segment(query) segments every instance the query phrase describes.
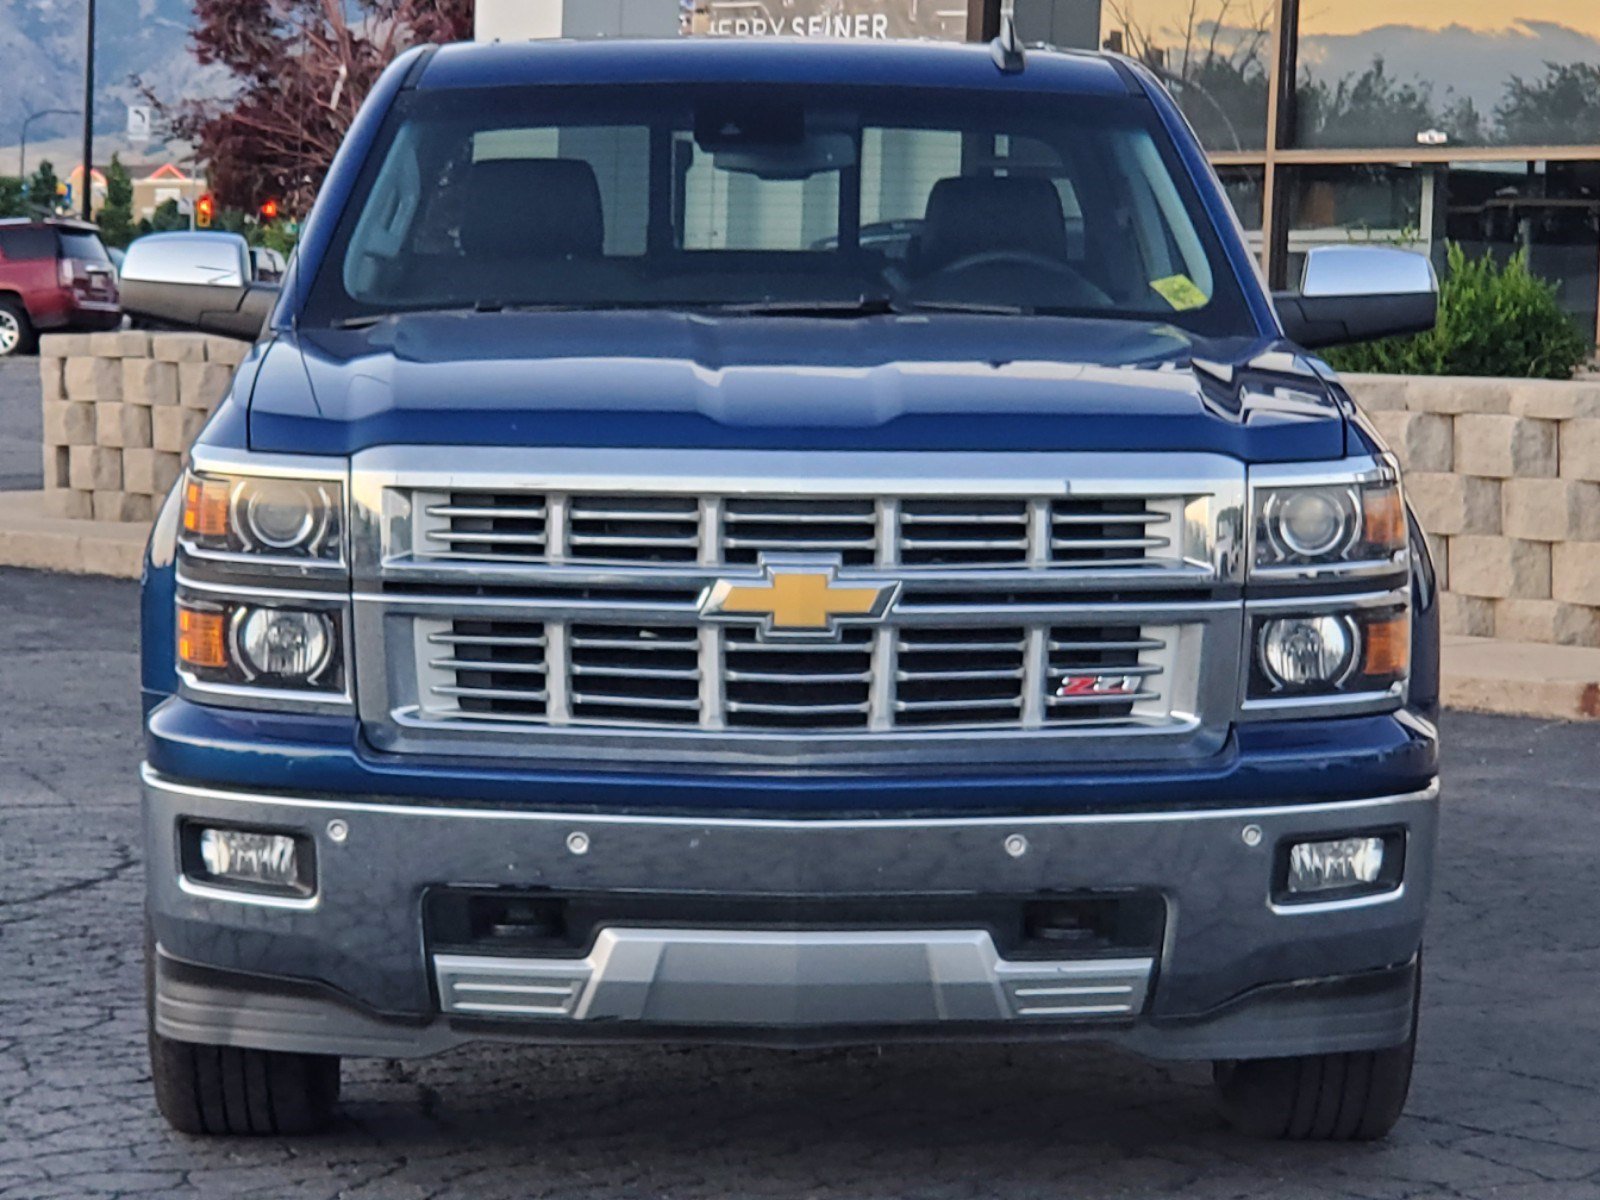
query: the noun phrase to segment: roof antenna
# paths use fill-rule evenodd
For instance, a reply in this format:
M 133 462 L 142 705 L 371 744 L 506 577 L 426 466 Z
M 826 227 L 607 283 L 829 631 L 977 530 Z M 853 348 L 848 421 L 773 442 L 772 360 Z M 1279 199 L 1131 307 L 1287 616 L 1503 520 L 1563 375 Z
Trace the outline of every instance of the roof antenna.
M 991 50 L 996 66 L 1002 73 L 1011 74 L 1021 73 L 1025 68 L 1025 57 L 1022 45 L 1018 39 L 1013 18 L 1008 15 L 1002 17 L 998 36 L 991 42 Z

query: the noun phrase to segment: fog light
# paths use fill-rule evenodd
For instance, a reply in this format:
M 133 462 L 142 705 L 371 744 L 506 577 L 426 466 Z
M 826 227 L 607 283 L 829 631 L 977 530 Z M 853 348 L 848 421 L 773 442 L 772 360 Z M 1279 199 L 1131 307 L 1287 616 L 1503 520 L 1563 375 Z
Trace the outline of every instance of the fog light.
M 212 880 L 277 891 L 305 893 L 310 891 L 310 864 L 303 859 L 297 839 L 291 835 L 223 828 L 201 827 L 196 840 L 198 863 L 204 875 Z
M 1290 846 L 1286 885 L 1288 893 L 1301 894 L 1367 886 L 1379 883 L 1384 877 L 1385 839 L 1381 837 L 1360 836 L 1327 841 L 1297 843 Z

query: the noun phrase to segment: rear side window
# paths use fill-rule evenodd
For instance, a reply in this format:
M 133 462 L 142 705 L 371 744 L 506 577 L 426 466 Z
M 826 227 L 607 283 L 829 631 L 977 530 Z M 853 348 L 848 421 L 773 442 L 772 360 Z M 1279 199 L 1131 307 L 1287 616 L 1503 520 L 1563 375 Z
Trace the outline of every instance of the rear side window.
M 0 230 L 0 255 L 9 261 L 24 261 L 53 260 L 57 255 L 57 245 L 55 231 L 49 227 L 24 226 Z
M 82 261 L 105 263 L 110 261 L 103 245 L 96 234 L 89 232 L 58 230 L 62 256 Z

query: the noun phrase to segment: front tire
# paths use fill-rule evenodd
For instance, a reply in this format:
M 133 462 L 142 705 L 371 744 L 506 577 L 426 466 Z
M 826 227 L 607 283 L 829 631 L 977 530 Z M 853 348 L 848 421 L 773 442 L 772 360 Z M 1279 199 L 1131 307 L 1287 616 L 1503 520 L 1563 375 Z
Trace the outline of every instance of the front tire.
M 1215 1062 L 1213 1076 L 1220 1109 L 1230 1124 L 1245 1135 L 1282 1140 L 1315 1141 L 1372 1141 L 1386 1137 L 1401 1116 L 1409 1093 L 1417 1036 L 1417 1015 L 1414 1007 L 1410 1036 L 1402 1045 L 1378 1050 L 1251 1060 Z
M 266 1136 L 310 1134 L 326 1130 L 334 1119 L 340 1087 L 340 1058 L 332 1056 L 270 1051 L 183 1042 L 160 1035 L 154 1028 L 154 941 L 146 935 L 146 980 L 150 1024 L 148 1041 L 153 1087 L 159 1112 L 176 1131 L 197 1135 Z

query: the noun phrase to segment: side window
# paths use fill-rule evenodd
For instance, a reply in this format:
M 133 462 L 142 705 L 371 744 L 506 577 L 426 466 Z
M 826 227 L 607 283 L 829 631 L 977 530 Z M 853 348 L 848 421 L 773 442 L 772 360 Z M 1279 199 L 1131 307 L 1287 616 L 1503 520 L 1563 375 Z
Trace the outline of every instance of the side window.
M 0 256 L 11 262 L 47 260 L 57 257 L 57 243 L 54 230 L 47 227 L 24 226 L 0 230 Z
M 838 237 L 840 175 L 837 170 L 820 171 L 804 179 L 765 179 L 752 174 L 718 169 L 713 155 L 700 149 L 686 131 L 675 136 L 674 149 L 677 183 L 678 248 L 683 250 L 792 251 L 815 249 Z

